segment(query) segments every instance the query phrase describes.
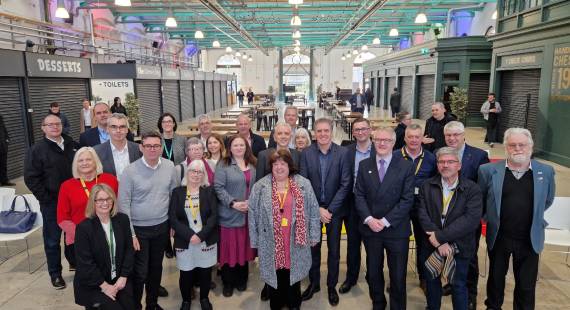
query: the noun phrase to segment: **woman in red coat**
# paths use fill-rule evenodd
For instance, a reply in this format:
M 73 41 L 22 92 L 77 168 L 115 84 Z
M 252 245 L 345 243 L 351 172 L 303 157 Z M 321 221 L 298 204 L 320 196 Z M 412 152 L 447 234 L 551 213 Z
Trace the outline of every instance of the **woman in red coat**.
M 65 233 L 65 255 L 70 265 L 70 271 L 75 270 L 75 258 L 74 243 L 76 226 L 85 219 L 85 211 L 91 189 L 96 184 L 104 183 L 111 187 L 116 194 L 118 191 L 118 181 L 114 175 L 102 172 L 102 165 L 98 156 L 92 147 L 83 147 L 76 152 L 72 165 L 72 169 L 73 177 L 63 182 L 60 188 L 58 199 L 57 212 L 57 223 Z

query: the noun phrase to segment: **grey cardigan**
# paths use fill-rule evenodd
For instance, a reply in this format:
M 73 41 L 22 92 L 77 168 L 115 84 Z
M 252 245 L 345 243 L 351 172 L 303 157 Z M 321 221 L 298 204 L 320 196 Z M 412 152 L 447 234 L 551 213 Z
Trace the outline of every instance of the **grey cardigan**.
M 271 193 L 272 195 L 271 182 L 272 174 L 268 174 L 253 186 L 249 200 L 248 218 L 249 236 L 252 248 L 258 248 L 258 253 L 261 279 L 272 287 L 277 289 L 277 279 L 275 265 L 275 240 L 273 228 L 273 219 Z M 300 246 L 295 243 L 295 233 L 296 217 L 294 212 L 291 220 L 290 253 L 291 260 L 290 273 L 290 285 L 300 281 L 308 275 L 311 264 L 311 244 L 319 242 L 321 233 L 320 226 L 319 206 L 311 185 L 310 181 L 299 175 L 295 175 L 294 180 L 299 186 L 304 198 L 304 207 L 307 237 L 307 246 Z
M 185 137 L 175 134 L 174 134 L 172 143 L 173 151 L 173 161 L 174 165 L 178 165 L 180 163 L 184 160 L 186 156 L 185 151 L 185 144 L 187 139 Z M 162 144 L 164 145 L 164 139 L 161 140 Z
M 230 207 L 230 203 L 235 200 L 238 201 L 243 201 L 247 199 L 246 194 L 246 185 L 244 173 L 241 170 L 234 159 L 232 158 L 230 165 L 227 165 L 223 162 L 218 163 L 215 170 L 214 181 L 214 188 L 219 201 L 218 209 L 219 215 L 218 219 L 221 226 L 232 228 L 233 227 L 242 227 L 246 225 L 246 214 L 238 211 L 235 209 Z M 248 167 L 251 172 L 250 189 L 256 181 L 255 167 L 249 163 Z

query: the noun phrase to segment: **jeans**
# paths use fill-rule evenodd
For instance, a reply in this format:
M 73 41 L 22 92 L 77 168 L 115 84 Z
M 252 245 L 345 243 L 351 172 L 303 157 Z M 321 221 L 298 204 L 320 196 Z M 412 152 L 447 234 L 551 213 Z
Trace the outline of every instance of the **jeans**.
M 460 310 L 467 309 L 468 305 L 467 276 L 468 268 L 470 259 L 458 257 L 455 257 L 456 267 L 452 287 L 452 299 L 453 309 Z M 441 308 L 442 287 L 440 277 L 433 279 L 428 275 L 426 281 L 428 310 L 437 310 Z M 424 269 L 426 274 L 428 274 L 427 269 Z
M 61 275 L 62 271 L 61 258 L 61 248 L 60 246 L 62 230 L 57 223 L 57 207 L 56 203 L 46 203 L 48 204 L 40 203 L 40 209 L 42 214 L 43 222 L 42 233 L 43 231 L 44 248 L 49 274 L 52 279 Z

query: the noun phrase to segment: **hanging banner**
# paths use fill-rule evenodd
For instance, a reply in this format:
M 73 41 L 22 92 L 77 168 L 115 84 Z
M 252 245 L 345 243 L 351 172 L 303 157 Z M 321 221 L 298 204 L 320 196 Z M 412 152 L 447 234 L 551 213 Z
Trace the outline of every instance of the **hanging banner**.
M 550 99 L 550 103 L 570 103 L 570 44 L 556 45 L 554 51 L 553 65 L 551 86 Z
M 27 72 L 29 77 L 60 77 L 83 78 L 91 78 L 91 66 L 90 59 L 53 55 L 34 53 L 25 53 Z

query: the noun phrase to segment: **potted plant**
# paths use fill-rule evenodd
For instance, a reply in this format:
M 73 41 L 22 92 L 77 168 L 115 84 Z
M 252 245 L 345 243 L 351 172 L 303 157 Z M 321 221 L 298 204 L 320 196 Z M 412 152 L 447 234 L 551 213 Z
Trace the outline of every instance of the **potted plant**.
M 129 128 L 134 135 L 136 136 L 138 131 L 139 123 L 139 104 L 138 100 L 133 93 L 127 93 L 125 99 L 124 105 L 126 109 L 127 115 L 128 113 Z
M 466 124 L 467 114 L 468 98 L 468 94 L 466 89 L 457 87 L 453 87 L 453 92 L 450 94 L 451 108 L 458 121 L 463 122 L 461 123 Z

